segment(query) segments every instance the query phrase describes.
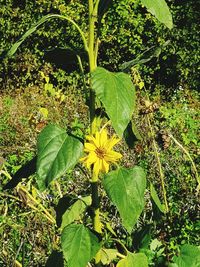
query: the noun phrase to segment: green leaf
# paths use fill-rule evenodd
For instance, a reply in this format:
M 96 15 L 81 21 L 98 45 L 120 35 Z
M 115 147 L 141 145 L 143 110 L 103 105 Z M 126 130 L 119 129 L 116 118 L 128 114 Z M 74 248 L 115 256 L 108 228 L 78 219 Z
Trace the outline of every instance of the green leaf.
M 168 267 L 178 267 L 178 265 L 174 263 L 170 263 Z
M 72 224 L 65 227 L 61 235 L 61 244 L 65 260 L 67 261 L 68 267 L 86 267 L 87 263 L 94 257 L 100 248 L 100 244 L 97 237 L 87 228 L 83 225 Z
M 115 130 L 119 136 L 122 136 L 124 131 L 126 128 L 130 120 L 135 107 L 135 88 L 132 83 L 131 79 L 127 74 L 119 72 L 120 73 L 114 73 L 110 72 L 103 68 L 99 67 L 92 73 L 92 87 L 95 92 L 97 96 L 103 104 Z
M 111 200 L 116 206 L 119 212 L 122 219 L 122 223 L 129 233 L 130 233 L 134 225 L 137 221 L 144 207 L 145 202 L 144 199 L 144 194 L 146 186 L 146 179 L 144 171 L 141 167 L 136 166 L 136 167 L 129 169 L 124 168 L 120 168 L 105 175 L 103 182 L 103 184 L 107 194 Z
M 151 231 L 151 227 L 150 225 L 146 225 L 142 227 L 140 231 L 134 232 L 133 239 L 134 241 L 135 239 L 135 241 L 134 245 L 137 250 L 143 250 L 148 249 L 152 238 Z
M 180 255 L 178 256 L 174 256 L 173 259 L 174 263 L 178 266 L 176 267 L 200 267 L 200 248 L 197 247 L 192 245 L 186 244 L 182 246 L 180 250 Z
M 157 193 L 152 183 L 150 183 L 150 190 L 151 196 L 154 202 L 160 211 L 164 213 L 166 212 L 164 204 L 161 203 Z
M 127 257 L 126 257 L 118 262 L 117 266 L 115 267 L 148 267 L 148 261 L 146 255 L 143 253 L 135 253 L 137 254 L 128 253 Z
M 70 224 L 76 220 L 79 220 L 80 218 L 80 217 L 87 207 L 87 206 L 91 205 L 91 196 L 87 196 L 79 199 L 63 214 L 62 218 L 62 222 L 61 227 L 62 229 L 66 226 Z
M 170 42 L 170 40 L 168 40 L 161 46 L 153 46 L 149 48 L 146 49 L 143 53 L 139 54 L 136 58 L 129 61 L 125 62 L 119 66 L 119 69 L 124 72 L 128 72 L 131 68 L 132 67 L 138 65 L 144 64 L 148 62 L 154 58 L 158 58 L 164 47 L 165 48 Z
M 165 0 L 141 0 L 141 2 L 147 9 L 151 14 L 155 16 L 158 20 L 164 24 L 170 29 L 172 29 L 173 25 L 172 16 L 168 6 Z
M 128 125 L 124 132 L 124 138 L 128 146 L 128 147 L 132 149 L 134 146 L 136 141 L 141 140 L 142 140 L 142 138 L 135 124 L 131 121 L 128 124 Z
M 54 125 L 47 125 L 42 131 L 39 135 L 38 140 L 37 146 L 38 150 L 37 163 L 37 175 L 38 173 L 37 182 L 40 190 L 44 190 L 49 184 L 52 180 L 62 176 L 65 172 L 71 168 L 76 164 L 80 157 L 83 149 L 83 145 L 77 138 L 67 135 L 65 130 Z
M 151 251 L 155 251 L 160 247 L 162 246 L 162 242 L 160 241 L 156 238 L 154 239 L 153 239 L 150 245 L 150 249 Z
M 69 22 L 74 25 L 80 34 L 84 43 L 86 49 L 87 47 L 87 46 L 85 38 L 83 33 L 79 27 L 73 20 L 68 17 L 57 14 L 49 14 L 45 16 L 44 16 L 32 27 L 15 43 L 14 43 L 9 51 L 8 50 L 7 56 L 10 57 L 16 52 L 19 47 L 26 39 L 28 37 L 38 29 L 38 27 L 47 21 L 51 20 L 52 19 L 58 18 L 63 20 L 67 20 Z
M 119 252 L 115 249 L 108 249 L 102 248 L 101 251 L 101 261 L 103 265 L 107 265 L 113 261 L 113 260 L 117 258 L 117 253 Z

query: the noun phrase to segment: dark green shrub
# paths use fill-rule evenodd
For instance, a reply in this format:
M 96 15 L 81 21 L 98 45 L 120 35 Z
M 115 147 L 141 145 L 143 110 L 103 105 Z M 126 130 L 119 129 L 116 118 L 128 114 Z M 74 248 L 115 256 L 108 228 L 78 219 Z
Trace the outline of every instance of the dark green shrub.
M 117 70 L 120 64 L 137 57 L 140 53 L 153 46 L 162 46 L 168 39 L 171 43 L 163 49 L 160 55 L 139 68 L 148 86 L 153 89 L 158 82 L 168 88 L 175 88 L 179 85 L 187 86 L 192 89 L 198 88 L 199 82 L 198 76 L 199 52 L 198 5 L 197 1 L 168 1 L 172 11 L 174 22 L 174 27 L 171 31 L 167 29 L 155 19 L 140 5 L 140 1 L 130 0 L 121 1 L 115 0 L 102 21 L 103 26 L 100 30 L 100 60 L 99 64 L 103 65 L 109 69 Z M 63 58 L 62 54 L 66 50 L 59 50 L 59 48 L 65 49 L 71 47 L 79 49 L 81 54 L 82 44 L 76 35 L 76 31 L 71 31 L 65 22 L 55 20 L 42 26 L 32 37 L 27 39 L 14 58 L 4 61 L 0 69 L 0 78 L 4 86 L 9 82 L 11 88 L 15 88 L 17 82 L 23 86 L 32 83 L 36 83 L 38 71 L 44 63 L 44 59 L 57 64 L 57 67 L 63 69 L 69 73 L 75 69 L 76 64 L 73 60 L 73 66 L 71 69 L 71 58 L 67 55 Z M 33 24 L 44 15 L 50 13 L 58 13 L 73 17 L 77 22 L 82 24 L 82 29 L 86 28 L 87 19 L 84 5 L 79 1 L 67 1 L 67 4 L 64 0 L 50 1 L 34 1 L 0 0 L 1 4 L 0 15 L 1 39 L 0 54 L 2 58 L 15 41 Z M 22 68 L 16 65 L 24 65 Z

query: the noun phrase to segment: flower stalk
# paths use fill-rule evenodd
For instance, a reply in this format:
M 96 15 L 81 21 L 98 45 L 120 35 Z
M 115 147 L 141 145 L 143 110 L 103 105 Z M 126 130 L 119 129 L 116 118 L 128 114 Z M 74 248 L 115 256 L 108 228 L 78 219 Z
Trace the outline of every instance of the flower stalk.
M 94 71 L 96 67 L 96 63 L 94 47 L 95 43 L 95 22 L 96 18 L 94 12 L 98 10 L 98 5 L 99 1 L 97 1 L 95 6 L 93 0 L 88 0 L 89 8 L 89 39 L 88 50 L 89 64 L 90 74 Z M 92 176 L 91 184 L 92 204 L 91 204 L 93 212 L 92 214 L 92 218 L 94 231 L 95 231 L 100 234 L 101 234 L 102 230 L 101 228 L 100 213 L 99 207 L 100 205 L 98 187 L 98 176 Z M 90 123 L 91 127 L 90 128 L 90 133 L 92 133 L 92 123 L 95 117 L 95 93 L 93 89 L 92 90 L 91 79 L 90 81 L 90 90 L 89 101 Z M 101 256 L 99 251 L 95 257 L 95 263 L 96 267 L 97 267 L 101 266 L 100 261 Z
M 86 141 L 84 145 L 84 151 L 87 155 L 80 159 L 86 166 L 90 170 L 92 169 L 91 189 L 92 197 L 92 213 L 93 227 L 96 232 L 101 235 L 102 233 L 102 226 L 100 216 L 100 206 L 99 187 L 98 189 L 99 181 L 99 173 L 107 173 L 109 170 L 109 165 L 112 163 L 116 163 L 117 160 L 121 158 L 122 155 L 119 153 L 114 151 L 113 148 L 120 140 L 115 136 L 108 138 L 107 130 L 104 127 L 100 132 L 98 131 L 94 134 L 86 136 Z M 95 260 L 96 266 L 101 266 L 100 262 L 101 256 L 100 250 L 95 256 Z
M 95 40 L 95 26 L 96 16 L 94 13 L 95 10 L 98 10 L 98 5 L 95 6 L 94 5 L 93 0 L 89 0 L 89 41 L 88 48 L 89 64 L 90 74 L 95 70 L 96 66 L 95 54 L 94 50 Z M 90 101 L 89 105 L 90 113 L 90 122 L 92 125 L 92 122 L 95 116 L 95 93 L 92 88 L 91 83 L 91 79 L 90 81 Z

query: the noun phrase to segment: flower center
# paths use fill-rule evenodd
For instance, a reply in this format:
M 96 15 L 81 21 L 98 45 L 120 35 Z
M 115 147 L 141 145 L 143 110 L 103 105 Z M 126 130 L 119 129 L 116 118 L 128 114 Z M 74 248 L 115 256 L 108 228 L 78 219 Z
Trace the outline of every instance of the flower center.
M 98 158 L 103 159 L 106 154 L 106 152 L 104 148 L 100 147 L 96 149 L 95 152 Z

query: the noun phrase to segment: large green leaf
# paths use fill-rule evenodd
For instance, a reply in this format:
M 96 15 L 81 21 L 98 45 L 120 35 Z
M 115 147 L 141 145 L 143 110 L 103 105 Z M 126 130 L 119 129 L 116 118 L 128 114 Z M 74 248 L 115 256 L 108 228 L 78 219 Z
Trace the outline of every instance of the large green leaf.
M 87 228 L 83 225 L 72 224 L 65 227 L 61 235 L 61 244 L 64 256 L 66 261 L 67 261 L 68 267 L 86 267 L 87 263 L 94 257 L 100 248 L 100 244 L 97 237 Z
M 80 217 L 87 207 L 87 206 L 91 205 L 91 198 L 90 196 L 86 196 L 79 199 L 71 206 L 69 208 L 63 215 L 62 218 L 62 222 L 61 226 L 62 230 L 63 228 L 76 220 L 79 220 L 80 218 Z
M 133 147 L 134 149 L 134 146 L 136 142 L 136 141 L 141 140 L 142 140 L 142 138 L 134 122 L 132 121 L 131 120 L 128 124 L 128 125 L 124 132 L 124 138 L 128 147 L 132 149 Z
M 128 253 L 128 255 L 123 259 L 118 262 L 117 267 L 148 267 L 148 261 L 146 255 L 143 253 L 138 253 L 134 254 L 132 253 Z
M 56 14 L 49 14 L 45 16 L 44 16 L 34 25 L 15 43 L 14 43 L 9 51 L 8 50 L 7 56 L 11 56 L 16 52 L 18 48 L 26 39 L 28 37 L 33 33 L 44 23 L 52 19 L 58 18 L 59 19 L 66 20 L 75 26 L 78 31 L 80 34 L 84 43 L 86 49 L 87 47 L 87 46 L 85 38 L 83 33 L 77 24 L 70 18 L 62 15 Z
M 158 20 L 164 24 L 170 29 L 174 26 L 173 25 L 172 16 L 168 6 L 165 0 L 141 0 L 141 2 L 147 9 L 151 14 L 155 16 Z
M 38 173 L 37 182 L 40 190 L 44 190 L 52 180 L 57 178 L 64 174 L 65 172 L 76 164 L 80 157 L 83 149 L 83 145 L 77 138 L 67 135 L 65 130 L 57 126 L 53 125 L 49 125 L 45 127 L 39 135 L 38 140 L 37 146 L 38 150 L 37 165 L 37 175 Z
M 167 40 L 165 43 L 160 46 L 153 46 L 146 49 L 145 50 L 145 51 L 140 54 L 135 58 L 129 61 L 125 62 L 119 66 L 119 69 L 124 72 L 126 72 L 130 71 L 131 67 L 138 65 L 140 65 L 144 64 L 148 62 L 154 58 L 159 58 L 160 55 L 162 51 L 170 42 L 170 40 Z
M 173 258 L 174 264 L 178 265 L 176 266 L 179 267 L 200 267 L 200 248 L 197 247 L 192 245 L 186 244 L 182 246 L 180 250 L 180 255 L 178 256 L 174 256 Z M 173 266 L 172 264 L 171 266 Z
M 101 251 L 101 261 L 103 265 L 107 265 L 111 263 L 113 260 L 117 258 L 118 251 L 115 249 L 110 249 L 102 248 Z
M 164 213 L 166 212 L 164 204 L 162 204 L 154 187 L 152 183 L 150 183 L 150 190 L 151 196 L 154 202 L 160 211 Z
M 127 74 L 119 72 L 120 73 L 113 73 L 99 66 L 92 74 L 92 87 L 95 92 L 97 96 L 103 104 L 110 119 L 114 128 L 119 136 L 122 136 L 124 131 L 126 128 L 131 118 L 135 105 L 135 88 L 130 78 Z
M 144 193 L 146 186 L 146 179 L 144 171 L 141 167 L 136 166 L 136 167 L 129 169 L 124 168 L 120 168 L 105 175 L 103 182 L 104 187 L 108 195 L 111 200 L 116 206 L 119 211 L 124 226 L 130 233 L 134 225 L 138 219 L 144 207 L 145 202 L 144 199 Z

